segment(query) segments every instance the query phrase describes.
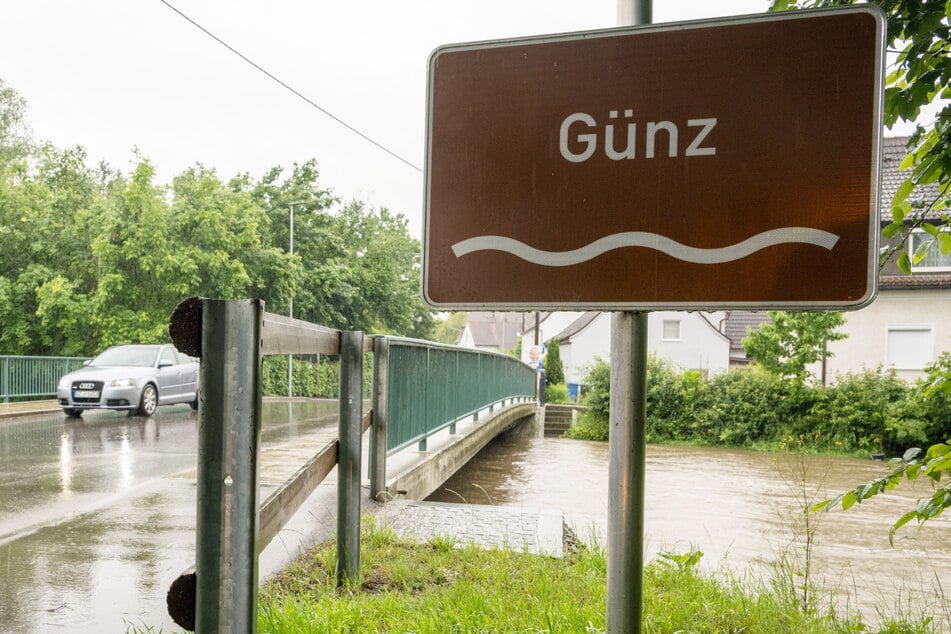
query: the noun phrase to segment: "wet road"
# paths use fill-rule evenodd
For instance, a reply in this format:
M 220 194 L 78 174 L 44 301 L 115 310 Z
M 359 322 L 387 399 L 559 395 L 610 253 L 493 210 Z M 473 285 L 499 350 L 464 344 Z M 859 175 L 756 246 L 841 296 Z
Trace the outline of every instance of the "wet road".
M 885 473 L 885 464 L 869 460 L 815 457 L 708 448 L 648 446 L 645 491 L 645 552 L 648 562 L 664 550 L 681 553 L 696 549 L 703 551 L 702 563 L 709 571 L 724 567 L 768 577 L 783 556 L 803 571 L 806 527 L 801 509 Z M 951 515 L 946 514 L 917 530 L 913 524 L 900 529 L 893 548 L 888 541 L 889 526 L 932 490 L 927 482 L 910 483 L 849 510 L 808 515 L 814 531 L 813 580 L 874 621 L 878 604 L 894 615 L 894 597 L 936 606 L 945 592 L 951 592 Z M 498 437 L 428 500 L 560 510 L 580 538 L 605 544 L 608 506 L 608 443 L 541 438 L 511 433 Z M 951 603 L 933 609 L 951 629 Z
M 0 421 L 0 632 L 21 634 L 55 632 L 83 633 L 124 632 L 129 625 L 179 631 L 165 614 L 165 596 L 170 582 L 194 562 L 195 490 L 197 455 L 197 414 L 186 405 L 160 408 L 152 418 L 130 417 L 123 413 L 97 412 L 86 414 L 82 420 L 66 419 L 60 414 Z M 262 447 L 262 473 L 272 474 L 274 481 L 262 480 L 262 498 L 336 434 L 337 403 L 333 401 L 265 402 Z

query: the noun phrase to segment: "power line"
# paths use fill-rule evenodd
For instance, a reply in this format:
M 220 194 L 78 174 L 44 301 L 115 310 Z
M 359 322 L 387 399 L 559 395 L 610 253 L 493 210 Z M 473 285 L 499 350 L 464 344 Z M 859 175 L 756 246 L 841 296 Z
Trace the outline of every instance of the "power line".
M 184 19 L 269 78 L 339 124 L 416 171 L 422 172 L 422 169 L 349 124 L 319 105 L 279 78 L 253 61 L 178 9 L 166 0 L 158 0 Z

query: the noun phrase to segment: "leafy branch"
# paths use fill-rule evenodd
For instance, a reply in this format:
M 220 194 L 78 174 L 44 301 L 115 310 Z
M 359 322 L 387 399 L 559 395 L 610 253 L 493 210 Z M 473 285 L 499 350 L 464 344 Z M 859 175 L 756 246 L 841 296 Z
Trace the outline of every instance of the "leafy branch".
M 944 474 L 951 476 L 951 448 L 946 442 L 930 446 L 923 456 L 921 448 L 912 448 L 906 451 L 904 455 L 889 462 L 890 472 L 884 476 L 859 485 L 854 489 L 814 505 L 809 511 L 828 510 L 840 505 L 844 511 L 855 505 L 887 491 L 895 489 L 903 479 L 914 481 L 923 475 L 938 484 Z M 951 505 L 951 480 L 944 484 L 936 487 L 931 496 L 921 500 L 916 508 L 905 513 L 893 524 L 889 532 L 889 541 L 893 546 L 895 533 L 903 526 L 913 520 L 917 520 L 919 525 L 938 516 Z

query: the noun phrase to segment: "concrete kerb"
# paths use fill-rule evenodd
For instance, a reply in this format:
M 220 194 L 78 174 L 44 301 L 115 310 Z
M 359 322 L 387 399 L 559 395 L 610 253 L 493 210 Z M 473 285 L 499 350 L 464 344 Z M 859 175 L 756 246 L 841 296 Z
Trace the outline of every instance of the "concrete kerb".
M 57 400 L 26 401 L 6 403 L 0 403 L 0 420 L 53 413 L 60 411 Z

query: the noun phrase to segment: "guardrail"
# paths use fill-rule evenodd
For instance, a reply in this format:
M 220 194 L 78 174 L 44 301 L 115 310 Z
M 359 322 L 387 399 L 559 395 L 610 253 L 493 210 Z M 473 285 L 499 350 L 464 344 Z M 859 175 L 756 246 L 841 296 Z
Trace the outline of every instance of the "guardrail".
M 0 401 L 7 403 L 12 399 L 32 399 L 56 396 L 58 380 L 65 374 L 81 367 L 88 357 L 61 357 L 0 355 Z
M 201 359 L 197 488 L 196 559 L 194 572 L 185 572 L 170 587 L 167 598 L 170 616 L 185 629 L 206 632 L 256 632 L 258 579 L 257 554 L 336 464 L 338 471 L 337 584 L 356 579 L 359 571 L 360 474 L 361 435 L 364 428 L 361 412 L 364 339 L 362 332 L 336 330 L 264 312 L 261 300 L 218 300 L 191 298 L 180 303 L 171 316 L 169 333 L 178 350 Z M 320 451 L 289 481 L 259 507 L 258 498 L 263 356 L 280 354 L 327 354 L 340 356 L 340 384 L 338 438 Z
M 388 495 L 386 488 L 386 456 L 417 442 L 420 451 L 425 451 L 428 437 L 448 427 L 449 433 L 454 435 L 458 421 L 471 417 L 476 422 L 481 411 L 486 409 L 491 413 L 495 405 L 536 400 L 536 374 L 533 368 L 506 354 L 461 348 L 412 339 L 377 336 L 374 345 L 374 373 L 372 398 L 373 424 L 370 437 L 368 467 L 371 497 L 376 500 L 385 500 Z
M 386 455 L 417 441 L 424 449 L 426 437 L 467 417 L 477 420 L 481 411 L 502 403 L 534 399 L 535 374 L 530 367 L 507 355 L 470 350 L 404 338 L 366 337 L 360 331 L 341 331 L 265 312 L 261 300 L 216 300 L 191 297 L 177 305 L 168 325 L 171 340 L 181 352 L 201 358 L 197 488 L 196 565 L 173 582 L 167 594 L 168 613 L 179 626 L 192 631 L 256 632 L 258 555 L 333 469 L 337 467 L 337 582 L 356 581 L 359 574 L 361 491 L 361 435 L 370 428 L 371 490 L 384 490 Z M 340 357 L 338 438 L 320 449 L 286 482 L 259 505 L 259 470 L 262 399 L 262 362 L 265 355 L 333 354 Z M 85 357 L 0 357 L 3 398 L 54 395 L 60 376 L 83 365 Z M 372 410 L 363 412 L 363 354 L 374 352 Z M 11 376 L 16 376 L 16 386 L 36 385 L 18 377 L 44 377 L 49 387 L 10 389 Z
M 389 337 L 388 341 L 387 390 L 387 452 L 392 453 L 415 442 L 419 442 L 419 450 L 425 451 L 427 437 L 468 417 L 477 419 L 480 411 L 487 408 L 491 411 L 495 404 L 518 400 L 534 400 L 536 373 L 529 366 L 512 356 L 499 353 L 446 346 L 418 340 Z

